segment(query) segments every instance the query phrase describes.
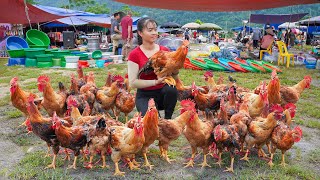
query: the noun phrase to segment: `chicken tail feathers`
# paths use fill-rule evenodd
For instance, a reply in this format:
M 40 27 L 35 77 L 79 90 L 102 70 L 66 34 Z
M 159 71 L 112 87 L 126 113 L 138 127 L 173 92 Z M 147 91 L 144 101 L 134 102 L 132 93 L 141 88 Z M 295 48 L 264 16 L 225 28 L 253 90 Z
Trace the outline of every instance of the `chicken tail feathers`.
M 59 87 L 60 92 L 61 91 L 65 91 L 66 90 L 64 84 L 61 82 L 57 83 L 60 85 L 58 85 Z
M 154 71 L 153 67 L 152 66 L 152 61 L 148 61 L 141 69 L 138 74 L 138 77 L 140 77 L 141 73 L 146 73 L 147 74 Z

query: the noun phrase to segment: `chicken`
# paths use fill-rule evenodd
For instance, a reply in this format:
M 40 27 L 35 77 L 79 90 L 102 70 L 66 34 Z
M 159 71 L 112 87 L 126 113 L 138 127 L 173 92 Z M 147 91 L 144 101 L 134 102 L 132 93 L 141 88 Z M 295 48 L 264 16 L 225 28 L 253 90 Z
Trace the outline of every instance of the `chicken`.
M 259 95 L 252 93 L 244 93 L 244 95 L 243 99 L 249 101 L 249 113 L 252 118 L 254 118 L 260 116 L 265 117 L 268 115 L 269 109 L 268 94 L 265 81 L 262 85 L 263 86 L 261 86 Z
M 175 81 L 172 77 L 172 76 L 175 72 L 183 67 L 188 51 L 188 47 L 189 43 L 186 39 L 182 44 L 176 51 L 172 52 L 163 51 L 159 51 L 152 56 L 151 56 L 149 60 L 146 64 L 140 71 L 140 73 L 143 72 L 151 71 L 152 70 L 158 77 L 159 78 L 166 78 L 165 80 L 167 84 L 171 85 L 175 85 Z
M 171 120 L 159 119 L 159 125 L 158 123 L 159 131 L 159 137 L 158 139 L 159 143 L 159 147 L 161 155 L 168 163 L 172 163 L 168 156 L 168 148 L 171 142 L 175 140 L 181 135 L 184 128 L 186 124 L 193 116 L 193 111 L 195 111 L 195 104 L 192 100 L 188 99 L 189 100 L 183 100 L 181 101 L 181 105 L 183 109 L 181 111 L 180 116 L 176 117 L 176 118 Z
M 52 128 L 54 129 L 56 137 L 60 143 L 60 146 L 66 148 L 70 149 L 74 151 L 74 161 L 72 165 L 67 168 L 71 168 L 76 169 L 76 165 L 77 159 L 80 153 L 80 151 L 83 147 L 87 145 L 89 137 L 89 129 L 94 127 L 87 124 L 83 126 L 76 126 L 68 127 L 64 125 L 59 117 L 58 118 L 55 112 L 54 113 L 52 119 L 54 123 L 53 124 Z
M 231 164 L 230 167 L 227 167 L 226 172 L 234 172 L 233 166 L 234 160 L 235 149 L 240 149 L 239 142 L 239 136 L 237 132 L 237 127 L 234 125 L 230 125 L 226 124 L 224 125 L 219 125 L 215 127 L 212 133 L 212 138 L 216 144 L 217 147 L 219 151 L 219 159 L 217 163 L 220 167 L 221 165 L 221 155 L 224 148 L 228 148 L 228 149 L 230 153 L 231 160 Z
M 291 130 L 290 127 L 281 122 L 277 127 L 275 127 L 273 131 L 271 136 L 272 146 L 271 155 L 270 160 L 268 164 L 272 167 L 273 165 L 273 160 L 274 154 L 276 150 L 277 149 L 281 150 L 282 154 L 282 159 L 281 164 L 282 166 L 286 166 L 285 159 L 285 152 L 291 148 L 295 142 L 299 142 L 302 136 L 302 131 L 300 127 L 298 126 Z
M 124 89 L 128 92 L 132 91 L 131 90 L 131 87 L 129 85 L 128 74 L 125 74 L 124 87 Z
M 83 71 L 82 66 L 78 64 L 77 72 L 78 74 L 78 76 L 77 85 L 79 91 L 81 87 L 86 84 L 86 77 L 84 75 Z
M 107 110 L 112 109 L 114 113 L 114 111 L 113 109 L 115 105 L 115 101 L 118 94 L 120 90 L 120 88 L 123 82 L 123 78 L 121 76 L 118 78 L 116 78 L 116 81 L 112 83 L 111 87 L 102 89 L 97 91 L 96 98 L 101 104 L 103 109 Z
M 115 101 L 116 111 L 116 120 L 118 120 L 118 117 L 121 111 L 122 112 L 125 114 L 126 122 L 128 121 L 128 115 L 135 107 L 135 99 L 134 95 L 130 94 L 129 92 L 124 89 L 120 89 L 120 91 L 116 97 Z
M 249 161 L 248 156 L 249 150 L 254 146 L 252 145 L 256 145 L 259 153 L 263 153 L 263 152 L 261 148 L 270 138 L 273 130 L 277 125 L 277 119 L 281 119 L 282 115 L 282 110 L 276 110 L 273 112 L 268 114 L 267 118 L 258 117 L 253 120 L 255 121 L 251 121 L 248 127 L 248 132 L 245 138 L 245 141 L 247 146 L 247 150 L 245 156 L 240 160 L 244 160 Z
M 32 95 L 31 94 L 28 98 L 27 109 L 29 116 L 27 123 L 27 126 L 30 122 L 30 125 L 34 134 L 39 137 L 47 143 L 48 147 L 48 151 L 46 156 L 48 156 L 50 151 L 50 147 L 52 147 L 53 151 L 54 154 L 53 159 L 51 164 L 46 167 L 49 168 L 54 168 L 55 170 L 56 164 L 56 158 L 59 151 L 59 142 L 55 133 L 55 131 L 53 127 L 53 123 L 52 118 L 44 118 L 39 111 L 34 103 L 34 99 Z
M 191 86 L 184 86 L 183 83 L 179 77 L 177 78 L 176 79 L 176 87 L 178 91 L 178 100 L 180 101 L 188 99 L 193 99 L 192 93 L 192 89 Z M 200 86 L 202 87 L 198 87 L 199 91 L 205 94 L 207 94 L 209 90 L 210 89 L 206 86 Z
M 223 97 L 220 102 L 220 110 L 217 116 L 217 119 L 214 119 L 214 125 L 216 126 L 220 124 L 221 125 L 225 124 L 229 124 L 229 119 L 227 113 L 226 106 L 226 104 Z
M 217 93 L 209 93 L 207 94 L 201 93 L 193 81 L 192 88 L 192 94 L 194 97 L 194 99 L 199 110 L 204 111 L 205 111 L 206 115 L 206 119 L 208 119 L 209 112 L 215 112 L 219 109 L 221 96 Z
M 134 128 L 132 129 L 127 127 L 121 126 L 111 126 L 110 129 L 110 143 L 112 151 L 111 158 L 115 165 L 115 171 L 114 175 L 120 176 L 124 176 L 125 172 L 120 172 L 118 163 L 122 156 L 126 156 L 128 155 L 135 154 L 141 150 L 145 141 L 144 132 L 144 127 L 143 123 L 141 119 L 141 115 L 139 115 L 138 119 L 134 124 Z
M 285 105 L 285 109 L 283 113 L 284 113 L 284 118 L 278 120 L 280 121 L 287 125 L 289 127 L 290 127 L 293 120 L 291 120 L 295 117 L 296 107 L 293 103 L 289 103 Z M 272 112 L 276 110 L 280 110 L 283 111 L 283 108 L 278 104 L 276 104 L 271 107 L 269 111 Z
M 94 91 L 96 88 L 96 86 L 94 74 L 93 72 L 89 72 L 89 75 L 87 77 L 86 84 L 84 85 L 80 88 L 80 94 L 84 94 L 87 90 Z M 86 88 L 87 87 L 89 88 Z
M 224 77 L 220 76 L 219 81 L 219 85 L 216 83 L 213 77 L 213 73 L 210 71 L 206 71 L 204 75 L 204 78 L 207 83 L 207 86 L 209 90 L 209 92 L 211 92 L 224 91 L 224 89 L 228 86 L 224 84 L 223 83 L 223 78 Z M 221 80 L 222 78 L 222 82 Z
M 65 88 L 61 82 L 59 82 L 59 92 L 55 92 L 50 83 L 50 79 L 47 75 L 42 75 L 38 77 L 38 88 L 40 92 L 43 92 L 43 100 L 41 104 L 45 109 L 49 115 L 50 116 L 52 116 L 55 111 L 59 117 L 63 117 L 65 112 L 66 112 L 66 103 L 67 93 L 65 89 Z
M 28 118 L 29 115 L 28 112 L 26 105 L 28 101 L 27 100 L 29 96 L 31 96 L 35 99 L 39 98 L 38 97 L 36 94 L 24 91 L 25 90 L 22 90 L 18 83 L 18 77 L 15 77 L 11 79 L 10 84 L 10 96 L 12 105 L 19 110 Z M 40 108 L 40 104 L 38 101 L 38 108 Z M 22 123 L 25 124 L 26 122 Z
M 231 86 L 229 89 L 228 94 L 228 101 L 226 105 L 226 109 L 228 117 L 229 118 L 234 114 L 238 112 L 237 106 L 236 103 L 236 88 L 235 86 Z
M 249 114 L 249 110 L 248 101 L 243 101 L 239 108 L 239 112 L 231 116 L 230 120 L 230 124 L 232 124 L 236 126 L 239 137 L 239 142 L 241 146 L 241 152 L 243 152 L 244 142 L 248 131 L 248 127 L 247 127 L 252 120 L 252 119 Z
M 193 167 L 194 163 L 194 158 L 198 147 L 203 149 L 204 159 L 202 164 L 199 164 L 203 167 L 207 166 L 210 167 L 207 163 L 206 157 L 209 152 L 210 141 L 211 131 L 212 133 L 214 127 L 213 122 L 210 121 L 204 122 L 200 119 L 199 119 L 198 115 L 195 111 L 193 117 L 189 119 L 183 132 L 184 135 L 188 141 L 191 146 L 192 150 L 192 155 L 189 161 L 186 165 L 185 167 L 189 167 L 189 166 Z
M 279 104 L 281 103 L 280 86 L 280 81 L 277 75 L 277 74 L 276 70 L 273 70 L 271 75 L 271 79 L 267 87 L 268 93 L 268 100 L 270 104 L 271 105 L 275 104 Z
M 310 76 L 305 76 L 303 80 L 302 80 L 298 83 L 295 85 L 291 87 L 283 86 L 280 87 L 281 101 L 281 105 L 284 105 L 288 103 L 291 103 L 296 104 L 299 99 L 301 94 L 304 90 L 306 88 L 310 88 L 310 85 L 312 80 Z
M 109 128 L 106 124 L 106 123 L 105 119 L 101 118 L 96 125 L 96 127 L 92 129 L 89 133 L 89 137 L 90 141 L 89 140 L 88 144 L 90 155 L 90 159 L 87 168 L 93 168 L 93 163 L 92 165 L 93 158 L 95 153 L 98 152 L 101 154 L 102 160 L 103 165 L 100 167 L 104 168 L 108 167 L 106 164 L 106 155 L 110 146 L 109 141 L 110 133 Z

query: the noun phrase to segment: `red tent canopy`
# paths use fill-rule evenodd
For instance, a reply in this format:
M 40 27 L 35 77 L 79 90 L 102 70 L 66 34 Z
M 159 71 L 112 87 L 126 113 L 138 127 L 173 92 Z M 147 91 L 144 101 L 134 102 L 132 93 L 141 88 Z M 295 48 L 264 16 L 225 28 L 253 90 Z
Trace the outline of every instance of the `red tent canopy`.
M 214 12 L 235 11 L 256 10 L 263 9 L 279 7 L 294 5 L 305 4 L 310 4 L 319 3 L 319 0 L 216 0 L 218 1 L 210 0 L 157 0 L 159 1 L 153 0 L 115 0 L 115 1 L 137 6 L 141 6 L 145 7 L 176 10 L 200 11 L 210 11 Z
M 0 17 L 0 23 L 23 24 L 28 24 L 29 22 L 26 14 L 24 1 L 22 0 L 1 0 L 0 5 L 0 10 L 1 14 Z M 64 16 L 60 16 L 48 13 L 33 6 L 29 4 L 27 4 L 29 17 L 31 22 L 32 23 L 36 23 L 50 21 L 56 19 L 62 18 Z

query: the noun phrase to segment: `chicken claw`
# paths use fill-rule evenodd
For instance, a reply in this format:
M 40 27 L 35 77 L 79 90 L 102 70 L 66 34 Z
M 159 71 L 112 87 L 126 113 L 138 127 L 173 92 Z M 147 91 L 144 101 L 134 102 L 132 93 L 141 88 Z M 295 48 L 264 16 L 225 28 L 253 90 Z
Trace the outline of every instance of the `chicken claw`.
M 146 153 L 143 154 L 145 161 L 145 162 L 143 166 L 148 167 L 149 167 L 150 171 L 154 165 L 151 165 L 148 160 L 147 157 Z
M 131 161 L 134 165 L 139 167 L 140 166 L 140 162 L 138 162 L 134 159 Z
M 225 171 L 224 169 L 224 172 L 229 172 L 234 173 L 234 172 L 233 168 L 229 167 L 227 167 Z
M 129 163 L 128 161 L 128 163 L 130 170 L 140 170 L 139 166 L 134 165 L 134 163 L 130 161 Z
M 170 86 L 174 86 L 172 87 L 176 86 L 176 82 L 174 78 L 170 76 L 168 77 L 167 77 L 164 79 L 165 83 L 169 85 Z
M 204 155 L 204 158 L 203 163 L 199 164 L 199 165 L 203 167 L 201 168 L 208 167 L 212 167 L 208 164 L 207 163 L 206 156 L 208 155 Z
M 194 167 L 194 163 L 193 159 L 190 159 L 188 163 L 183 163 L 187 165 L 185 166 L 184 167 L 184 168 L 192 166 L 190 167 Z
M 56 167 L 56 156 L 57 156 L 55 153 L 51 164 L 46 167 L 45 169 L 50 169 L 51 168 L 55 169 Z

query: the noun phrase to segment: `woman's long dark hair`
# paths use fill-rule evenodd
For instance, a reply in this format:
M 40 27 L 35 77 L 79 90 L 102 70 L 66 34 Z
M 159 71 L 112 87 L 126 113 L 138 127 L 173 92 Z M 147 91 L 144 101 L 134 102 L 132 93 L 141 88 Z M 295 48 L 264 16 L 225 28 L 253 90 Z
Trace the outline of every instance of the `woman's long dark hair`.
M 150 23 L 155 23 L 157 26 L 157 22 L 151 18 L 147 17 L 143 18 L 142 18 L 138 21 L 137 26 L 137 31 L 138 31 L 142 32 L 144 28 L 146 28 L 149 22 Z M 140 33 L 137 33 L 138 41 L 138 45 L 141 45 L 143 43 L 142 38 L 139 34 Z

